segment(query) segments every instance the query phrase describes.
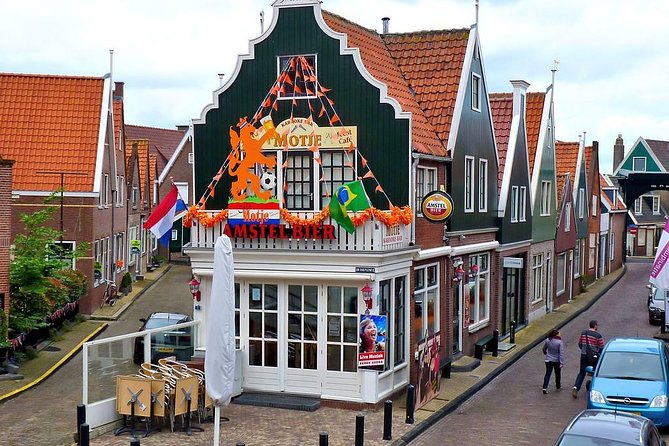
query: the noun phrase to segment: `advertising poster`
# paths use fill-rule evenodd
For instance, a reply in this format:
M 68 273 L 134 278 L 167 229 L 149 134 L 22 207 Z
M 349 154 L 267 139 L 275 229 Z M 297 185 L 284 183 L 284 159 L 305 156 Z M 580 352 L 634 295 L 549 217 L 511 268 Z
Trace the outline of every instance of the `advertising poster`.
M 419 360 L 418 383 L 416 390 L 416 409 L 420 408 L 437 396 L 440 390 L 440 379 L 439 332 L 437 334 L 427 338 L 418 346 L 419 352 Z
M 387 317 L 384 315 L 360 315 L 359 334 L 359 347 L 358 368 L 383 366 L 385 362 L 385 349 L 386 339 Z

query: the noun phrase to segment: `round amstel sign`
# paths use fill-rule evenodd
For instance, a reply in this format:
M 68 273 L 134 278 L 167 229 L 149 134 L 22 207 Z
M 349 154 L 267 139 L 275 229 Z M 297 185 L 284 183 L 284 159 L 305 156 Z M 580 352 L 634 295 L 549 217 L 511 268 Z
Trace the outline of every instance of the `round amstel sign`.
M 441 191 L 434 191 L 425 195 L 421 203 L 421 211 L 424 217 L 429 221 L 438 223 L 446 221 L 451 216 L 453 209 L 453 200 L 448 193 Z

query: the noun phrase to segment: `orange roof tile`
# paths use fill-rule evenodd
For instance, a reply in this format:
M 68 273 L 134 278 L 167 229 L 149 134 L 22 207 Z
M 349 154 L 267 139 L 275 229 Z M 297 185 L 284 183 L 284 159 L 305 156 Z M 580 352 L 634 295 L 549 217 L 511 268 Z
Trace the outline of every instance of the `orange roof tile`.
M 497 145 L 499 162 L 498 177 L 498 190 L 500 192 L 503 178 L 505 163 L 507 155 L 513 112 L 513 97 L 512 93 L 491 93 L 489 96 Z
M 527 93 L 526 108 L 526 127 L 528 146 L 528 156 L 530 168 L 530 176 L 532 176 L 539 135 L 541 127 L 541 123 L 545 98 L 545 93 L 535 92 Z
M 149 141 L 148 148 L 149 152 L 157 156 L 158 168 L 158 172 L 161 173 L 176 150 L 185 133 L 185 130 L 156 128 L 143 126 L 131 125 L 125 125 L 126 133 L 126 137 L 134 140 L 145 139 Z
M 381 37 L 403 74 L 409 86 L 415 93 L 416 100 L 423 110 L 428 120 L 436 130 L 438 136 L 445 146 L 448 140 L 463 66 L 470 32 L 469 29 L 424 31 L 401 34 L 386 34 Z
M 92 191 L 93 187 L 105 79 L 101 77 L 86 77 L 0 73 L 0 154 L 3 158 L 15 160 L 13 175 L 12 190 L 25 190 L 53 191 L 60 188 L 60 174 L 40 174 L 37 172 L 81 172 L 87 175 L 64 175 L 65 189 L 69 191 Z
M 564 175 L 569 172 L 572 182 L 575 176 L 576 165 L 578 157 L 579 143 L 577 142 L 570 142 L 556 141 L 556 173 L 557 181 L 558 203 L 560 200 L 565 181 Z
M 591 158 L 592 150 L 592 146 L 587 146 L 589 147 L 585 147 L 585 161 L 586 175 L 589 173 L 590 169 Z
M 138 183 L 140 186 L 140 200 L 144 202 L 146 193 L 146 185 L 149 184 L 148 188 L 151 189 L 151 183 L 147 183 L 147 175 L 148 177 L 147 165 L 149 161 L 148 155 L 149 149 L 149 141 L 146 139 L 130 139 L 126 138 L 126 163 L 130 169 L 130 165 L 129 165 L 132 155 L 133 145 L 137 144 L 138 153 L 139 175 Z
M 434 122 L 430 123 L 424 111 L 418 103 L 417 85 L 410 86 L 407 82 L 406 73 L 401 71 L 401 63 L 391 49 L 398 47 L 393 42 L 394 38 L 401 39 L 403 35 L 380 35 L 374 31 L 360 26 L 342 17 L 324 10 L 323 17 L 330 28 L 337 32 L 346 34 L 348 46 L 358 48 L 365 66 L 372 76 L 388 86 L 388 95 L 397 100 L 404 111 L 412 112 L 412 142 L 415 149 L 422 153 L 443 156 L 447 156 L 446 139 L 440 139 L 435 129 Z

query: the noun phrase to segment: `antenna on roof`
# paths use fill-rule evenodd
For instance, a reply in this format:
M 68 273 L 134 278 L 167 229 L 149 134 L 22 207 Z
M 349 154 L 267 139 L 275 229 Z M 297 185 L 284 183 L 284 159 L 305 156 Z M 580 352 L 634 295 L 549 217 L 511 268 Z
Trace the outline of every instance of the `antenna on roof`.
M 260 13 L 260 22 L 261 34 L 265 33 L 264 32 L 264 10 L 261 10 Z
M 475 23 L 478 27 L 479 15 L 479 0 L 475 0 Z
M 553 68 L 551 69 L 552 75 L 551 85 L 553 85 L 555 80 L 555 75 L 559 65 L 559 60 L 554 60 L 553 63 Z

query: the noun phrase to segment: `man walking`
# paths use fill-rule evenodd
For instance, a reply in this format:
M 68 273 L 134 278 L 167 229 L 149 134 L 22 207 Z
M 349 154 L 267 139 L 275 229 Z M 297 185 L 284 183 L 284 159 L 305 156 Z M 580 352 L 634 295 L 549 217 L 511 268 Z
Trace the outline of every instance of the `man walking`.
M 598 322 L 592 319 L 589 323 L 589 329 L 582 331 L 578 341 L 578 346 L 581 352 L 580 359 L 580 367 L 579 372 L 572 390 L 572 394 L 573 398 L 577 398 L 580 389 L 585 378 L 587 366 L 595 366 L 600 353 L 604 346 L 603 336 L 598 331 Z

